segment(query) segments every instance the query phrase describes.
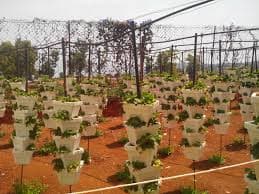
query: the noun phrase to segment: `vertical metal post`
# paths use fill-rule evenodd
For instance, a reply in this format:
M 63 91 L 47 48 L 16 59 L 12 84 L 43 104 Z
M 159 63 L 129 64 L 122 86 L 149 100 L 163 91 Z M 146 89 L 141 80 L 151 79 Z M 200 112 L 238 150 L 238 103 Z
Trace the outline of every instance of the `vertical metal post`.
M 221 53 L 221 40 L 219 40 L 219 74 L 221 77 L 222 73 L 222 66 Z
M 158 60 L 159 59 L 158 61 L 159 65 L 159 72 L 161 76 L 162 72 L 162 54 L 160 51 L 158 56 L 159 56 Z
M 132 37 L 133 53 L 135 65 L 135 71 L 136 81 L 137 97 L 140 98 L 141 98 L 141 92 L 139 80 L 138 62 L 137 55 L 136 41 L 135 32 L 135 26 L 134 21 L 131 21 L 130 24 L 131 29 L 132 33 Z
M 252 51 L 252 55 L 251 68 L 251 73 L 252 73 L 254 69 L 253 70 L 254 66 L 254 47 L 253 45 Z
M 193 85 L 195 85 L 196 79 L 196 72 L 197 58 L 197 33 L 195 33 L 194 48 L 194 52 L 193 67 L 193 79 L 192 82 L 193 80 Z
M 129 75 L 131 78 L 131 74 L 132 62 L 132 49 L 130 45 L 129 52 Z
M 145 30 L 143 31 L 143 35 L 141 38 L 141 32 L 140 35 L 140 80 L 143 81 L 144 73 L 144 60 L 145 56 L 144 58 L 145 54 L 144 50 L 145 38 Z
M 170 62 L 170 76 L 174 75 L 173 74 L 173 56 L 174 48 L 172 44 L 171 49 Z
M 98 60 L 97 58 L 98 62 L 97 60 L 98 68 L 98 75 L 100 76 L 101 75 L 101 71 L 100 60 L 100 48 L 98 48 L 97 53 Z
M 234 69 L 235 57 L 235 50 L 233 48 L 232 55 L 232 67 L 230 68 Z
M 91 76 L 91 44 L 89 41 L 89 43 L 88 50 L 89 48 L 88 53 L 88 80 L 90 80 Z
M 51 69 L 50 64 L 50 47 L 48 47 L 47 50 L 48 64 L 48 73 L 49 77 L 51 77 L 50 72 L 51 72 L 50 69 Z
M 202 51 L 202 68 L 201 66 L 202 70 L 202 74 L 204 74 L 205 68 L 205 50 L 203 46 Z
M 29 69 L 29 57 L 28 48 L 26 45 L 25 52 L 25 81 L 26 79 L 25 86 L 25 91 L 28 92 L 28 77 L 29 71 L 28 73 Z
M 69 71 L 69 75 L 73 74 L 72 73 L 72 69 L 71 58 L 71 23 L 72 22 L 68 21 L 68 27 L 67 25 L 68 29 L 68 57 L 69 57 L 68 62 L 69 64 L 68 63 Z
M 43 58 L 43 53 L 38 53 L 38 59 L 39 57 L 38 65 L 39 63 L 38 72 L 40 78 L 41 72 L 41 65 L 43 68 L 43 64 L 41 60 L 42 60 L 41 57 Z
M 153 58 L 151 54 L 150 61 L 150 72 L 153 73 Z
M 65 42 L 63 37 L 62 40 L 62 50 L 63 64 L 63 82 L 64 92 L 64 96 L 67 96 L 66 81 L 66 57 Z
M 193 178 L 193 182 L 194 190 L 196 190 L 196 174 L 195 176 L 196 170 L 196 163 L 194 159 L 193 161 L 193 174 L 194 172 Z
M 257 58 L 257 44 L 255 41 L 254 48 L 254 55 L 255 59 L 253 60 L 255 60 L 255 64 L 256 72 L 258 71 Z
M 185 53 L 181 52 L 181 56 L 182 64 L 182 69 L 183 75 L 185 73 L 184 64 L 184 54 Z
M 216 26 L 214 26 L 213 40 L 212 48 L 211 53 L 211 72 L 213 72 L 213 57 L 214 53 L 213 52 L 215 44 L 215 36 L 216 30 Z

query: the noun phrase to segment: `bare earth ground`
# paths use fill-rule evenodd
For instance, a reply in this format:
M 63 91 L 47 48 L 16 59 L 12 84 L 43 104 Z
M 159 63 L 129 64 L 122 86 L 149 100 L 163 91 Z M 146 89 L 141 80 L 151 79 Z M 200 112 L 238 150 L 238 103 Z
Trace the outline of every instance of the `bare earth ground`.
M 127 160 L 127 154 L 121 145 L 115 142 L 126 133 L 125 128 L 122 126 L 122 117 L 109 118 L 104 123 L 100 124 L 100 129 L 105 133 L 101 137 L 90 140 L 90 152 L 92 157 L 92 161 L 90 165 L 85 165 L 81 173 L 80 182 L 72 187 L 72 191 L 79 191 L 120 184 L 115 180 L 113 175 L 122 167 L 125 160 Z M 224 193 L 240 194 L 244 193 L 246 185 L 243 178 L 244 174 L 244 168 L 249 166 L 240 167 L 197 176 L 197 187 L 201 190 L 207 190 L 211 194 L 226 194 Z M 6 132 L 6 136 L 0 140 L 0 193 L 5 194 L 11 191 L 12 184 L 15 179 L 20 179 L 20 173 L 21 167 L 15 164 L 12 154 L 12 149 L 8 144 L 13 125 L 2 124 L 1 129 Z M 69 191 L 68 186 L 62 186 L 58 183 L 56 175 L 52 168 L 51 162 L 54 156 L 39 157 L 35 156 L 30 165 L 24 167 L 24 181 L 28 181 L 37 179 L 48 185 L 47 194 L 52 194 L 65 193 Z M 226 159 L 225 165 L 230 165 L 250 160 L 249 146 L 241 147 L 235 147 L 230 145 L 234 137 L 238 136 L 243 137 L 243 134 L 239 131 L 242 127 L 242 121 L 238 110 L 232 110 L 231 123 L 228 135 L 223 137 L 224 148 L 223 153 Z M 172 155 L 162 160 L 164 164 L 162 172 L 162 177 L 177 175 L 192 172 L 192 161 L 185 158 L 179 146 L 181 138 L 181 124 L 177 124 L 172 130 L 172 139 L 175 151 Z M 207 142 L 204 155 L 200 161 L 196 165 L 197 171 L 213 168 L 217 167 L 206 160 L 212 155 L 219 151 L 219 135 L 216 135 L 211 126 L 206 138 Z M 193 186 L 193 177 L 187 177 L 163 182 L 160 191 L 167 194 L 175 194 L 179 193 L 179 189 L 184 186 Z M 38 145 L 42 145 L 46 139 L 51 139 L 49 129 L 43 129 L 40 139 L 38 141 Z M 124 193 L 121 189 L 117 189 L 97 193 L 107 193 L 117 194 Z M 81 147 L 87 149 L 87 139 L 81 138 Z M 168 133 L 163 136 L 162 146 L 168 144 Z

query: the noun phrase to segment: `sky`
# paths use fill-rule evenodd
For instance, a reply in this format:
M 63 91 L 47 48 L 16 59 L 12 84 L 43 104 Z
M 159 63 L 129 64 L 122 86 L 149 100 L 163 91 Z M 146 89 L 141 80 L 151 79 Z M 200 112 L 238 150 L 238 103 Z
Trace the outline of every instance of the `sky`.
M 184 4 L 194 0 L 0 0 L 0 18 L 17 19 L 27 19 L 31 20 L 36 17 L 45 19 L 68 20 L 77 20 L 82 19 L 88 21 L 95 21 L 100 19 L 111 18 L 121 20 L 127 20 L 143 14 Z M 217 2 L 201 8 L 175 17 L 171 17 L 161 22 L 161 24 L 170 24 L 187 26 L 204 25 L 229 25 L 232 23 L 236 25 L 247 26 L 259 26 L 259 0 L 217 0 Z M 138 19 L 138 22 L 149 19 L 154 19 L 177 9 L 172 9 L 163 12 Z

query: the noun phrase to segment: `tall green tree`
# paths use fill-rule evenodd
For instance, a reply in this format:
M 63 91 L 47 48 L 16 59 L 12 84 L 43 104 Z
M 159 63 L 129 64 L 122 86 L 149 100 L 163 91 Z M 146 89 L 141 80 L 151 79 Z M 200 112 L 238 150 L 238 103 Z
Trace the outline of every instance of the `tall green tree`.
M 55 50 L 52 50 L 50 53 L 49 60 L 48 62 L 48 57 L 46 53 L 44 53 L 44 54 L 41 60 L 42 60 L 43 63 L 41 67 L 40 74 L 47 75 L 49 75 L 49 77 L 53 77 L 55 73 L 55 69 L 57 65 L 57 63 L 59 59 L 59 51 Z
M 7 78 L 15 77 L 16 75 L 16 60 L 15 49 L 14 45 L 10 42 L 2 42 L 0 46 L 0 73 Z
M 27 48 L 28 54 L 28 71 L 29 79 L 32 79 L 32 75 L 35 74 L 35 66 L 34 66 L 37 59 L 37 50 L 32 47 L 31 42 L 32 41 L 26 40 L 17 39 L 15 42 L 16 54 L 15 58 L 16 68 L 16 76 L 23 77 L 25 77 L 26 73 L 26 64 L 25 53 Z
M 160 71 L 160 67 L 162 72 L 166 72 L 170 73 L 171 69 L 171 50 L 165 50 L 167 51 L 163 51 L 158 54 L 156 61 L 156 70 L 159 71 Z M 175 63 L 176 53 L 174 52 L 172 53 L 173 57 L 173 70 L 174 72 L 172 73 L 176 73 L 176 61 Z

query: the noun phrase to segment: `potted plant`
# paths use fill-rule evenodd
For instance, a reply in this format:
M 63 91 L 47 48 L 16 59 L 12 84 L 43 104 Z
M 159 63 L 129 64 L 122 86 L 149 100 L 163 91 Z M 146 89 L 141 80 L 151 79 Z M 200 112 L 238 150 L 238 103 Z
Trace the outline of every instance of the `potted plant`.
M 82 101 L 80 101 L 77 99 L 69 96 L 67 97 L 58 97 L 57 100 L 53 100 L 53 103 L 54 111 L 59 111 L 64 110 L 68 111 L 72 119 L 78 115 L 80 108 L 81 104 L 82 106 Z

